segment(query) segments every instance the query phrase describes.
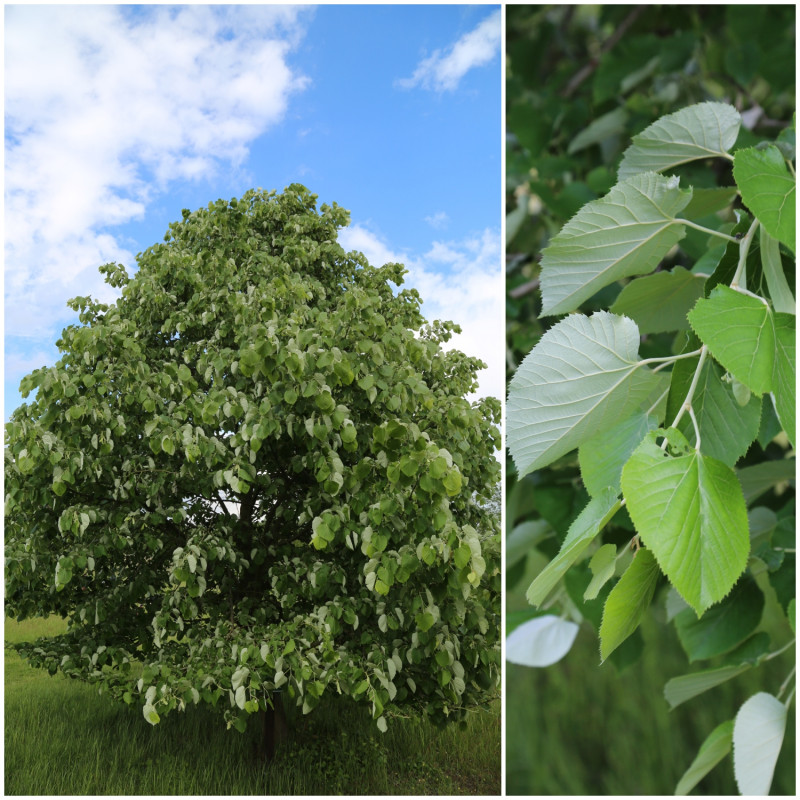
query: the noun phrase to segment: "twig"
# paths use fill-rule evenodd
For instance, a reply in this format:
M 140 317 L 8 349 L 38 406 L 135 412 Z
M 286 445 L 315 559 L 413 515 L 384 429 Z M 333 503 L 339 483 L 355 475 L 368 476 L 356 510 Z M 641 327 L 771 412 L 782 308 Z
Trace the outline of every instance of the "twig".
M 601 46 L 599 56 L 592 59 L 585 65 L 571 78 L 561 95 L 566 98 L 570 97 L 589 76 L 596 70 L 599 65 L 600 58 L 614 47 L 648 6 L 641 5 L 634 8 L 605 42 Z
M 537 278 L 520 285 L 509 291 L 509 294 L 513 299 L 517 299 L 539 288 L 540 280 Z

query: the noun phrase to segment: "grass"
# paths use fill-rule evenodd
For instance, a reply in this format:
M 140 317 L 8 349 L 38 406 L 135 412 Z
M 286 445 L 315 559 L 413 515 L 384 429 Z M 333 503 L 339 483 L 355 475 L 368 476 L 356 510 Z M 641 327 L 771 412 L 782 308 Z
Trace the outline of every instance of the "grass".
M 596 636 L 582 630 L 569 656 L 551 668 L 536 670 L 507 664 L 506 691 L 510 699 L 507 710 L 507 794 L 553 795 L 669 795 L 694 758 L 701 743 L 716 725 L 732 717 L 741 703 L 757 691 L 775 692 L 792 667 L 792 652 L 670 711 L 662 692 L 667 679 L 690 671 L 673 629 L 648 620 L 642 625 L 646 643 L 641 661 L 619 674 L 610 663 L 600 667 Z M 772 787 L 772 794 L 795 795 L 795 708 L 793 704 Z M 733 775 L 732 756 L 727 756 L 692 792 L 701 795 L 738 795 Z
M 473 714 L 464 728 L 452 725 L 442 731 L 419 719 L 398 719 L 381 735 L 360 706 L 331 697 L 307 717 L 289 708 L 290 736 L 269 766 L 254 760 L 258 733 L 254 724 L 243 734 L 226 730 L 220 714 L 201 706 L 168 715 L 154 728 L 145 721 L 139 708 L 130 708 L 98 694 L 93 687 L 29 668 L 14 652 L 5 651 L 5 794 L 10 795 L 285 795 L 296 794 L 335 795 L 500 794 L 500 711 L 498 702 L 491 711 Z M 52 635 L 64 629 L 60 619 L 5 621 L 5 640 L 11 642 Z

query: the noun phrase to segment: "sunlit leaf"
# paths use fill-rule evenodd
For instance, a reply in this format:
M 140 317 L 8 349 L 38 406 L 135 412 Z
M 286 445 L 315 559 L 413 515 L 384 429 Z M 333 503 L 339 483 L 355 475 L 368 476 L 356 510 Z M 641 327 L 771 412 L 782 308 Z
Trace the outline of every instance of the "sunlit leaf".
M 656 443 L 656 432 L 650 432 L 623 469 L 621 483 L 628 510 L 641 539 L 652 551 L 661 568 L 681 595 L 698 614 L 726 596 L 746 566 L 750 546 L 745 502 L 740 484 L 731 468 L 690 448 L 684 437 L 673 428 L 668 432 L 674 453 L 663 450 Z
M 599 633 L 601 658 L 604 662 L 616 648 L 637 629 L 645 612 L 651 603 L 660 571 L 653 554 L 647 549 L 640 549 L 627 569 L 611 591 L 605 603 L 602 622 Z
M 795 251 L 796 227 L 796 181 L 789 171 L 783 156 L 777 147 L 771 145 L 763 149 L 756 147 L 738 150 L 734 158 L 734 177 L 741 193 L 743 202 L 764 227 L 769 234 Z

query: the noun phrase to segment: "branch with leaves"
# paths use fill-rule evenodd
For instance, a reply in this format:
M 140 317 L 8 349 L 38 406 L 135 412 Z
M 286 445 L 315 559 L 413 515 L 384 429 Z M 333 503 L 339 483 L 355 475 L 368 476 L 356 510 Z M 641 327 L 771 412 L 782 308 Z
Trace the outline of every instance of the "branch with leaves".
M 765 607 L 763 580 L 774 588 L 789 639 L 795 627 L 794 558 L 793 501 L 777 513 L 752 501 L 774 485 L 775 456 L 737 472 L 736 465 L 758 438 L 763 450 L 776 436 L 782 443 L 783 474 L 794 475 L 795 415 L 795 308 L 793 292 L 795 226 L 794 129 L 785 130 L 776 141 L 736 150 L 741 118 L 733 106 L 707 101 L 661 118 L 633 139 L 620 164 L 617 184 L 604 197 L 587 203 L 556 235 L 542 254 L 542 316 L 570 314 L 546 330 L 511 380 L 507 409 L 507 442 L 519 477 L 577 455 L 581 477 L 591 499 L 570 527 L 558 553 L 532 583 L 526 596 L 533 605 L 546 606 L 572 566 L 591 553 L 594 578 L 582 600 L 604 599 L 599 650 L 604 661 L 635 632 L 660 586 L 667 585 L 671 616 L 691 660 L 727 654 L 728 667 L 678 678 L 667 685 L 667 700 L 681 702 L 774 656 L 767 634 L 755 632 Z M 744 704 L 734 719 L 713 731 L 677 789 L 688 792 L 733 746 L 736 779 L 743 794 L 767 794 L 781 744 L 794 671 L 775 695 L 761 691 Z M 515 631 L 508 658 L 536 666 L 547 660 L 539 650 L 556 634 L 538 618 Z M 684 188 L 679 173 L 684 164 L 714 159 L 732 163 L 735 187 Z M 597 545 L 603 529 L 620 514 L 628 514 L 641 546 L 631 559 L 620 559 L 613 545 Z M 663 260 L 691 231 L 706 235 L 708 252 L 690 268 L 659 269 Z M 578 306 L 616 282 L 625 283 L 609 310 L 585 316 Z M 671 355 L 642 358 L 643 333 L 672 336 Z M 572 623 L 562 619 L 561 656 L 569 649 Z M 567 601 L 566 610 L 580 620 L 578 608 Z M 765 745 L 757 731 L 769 729 L 771 737 Z M 757 492 L 750 480 L 765 482 Z M 718 626 L 723 617 L 737 622 Z

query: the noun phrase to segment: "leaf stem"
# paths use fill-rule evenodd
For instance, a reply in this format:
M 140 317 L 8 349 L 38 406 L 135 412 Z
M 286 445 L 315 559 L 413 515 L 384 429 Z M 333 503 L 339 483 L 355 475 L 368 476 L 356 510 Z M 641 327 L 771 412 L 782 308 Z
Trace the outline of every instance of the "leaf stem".
M 692 422 L 695 432 L 696 439 L 695 448 L 696 452 L 700 450 L 700 445 L 701 439 L 699 427 L 693 407 L 690 404 L 688 407 L 688 412 Z
M 778 650 L 771 653 L 764 657 L 765 662 L 774 658 L 780 655 L 794 645 L 796 640 L 795 638 L 792 638 L 786 645 Z
M 708 351 L 707 345 L 703 345 L 700 351 L 700 355 L 696 369 L 686 397 L 671 426 L 669 426 L 675 428 L 685 412 L 691 408 L 691 404 Z
M 796 672 L 796 665 L 792 667 L 792 668 L 789 674 L 786 679 L 781 686 L 776 696 L 778 700 L 785 691 Z M 787 699 L 791 700 L 791 696 Z M 792 695 L 794 691 L 793 688 Z
M 724 233 L 710 229 L 685 219 L 679 218 L 674 222 L 688 226 L 712 236 L 718 237 L 730 242 L 736 243 L 740 243 L 740 240 L 734 237 Z
M 659 369 L 669 365 L 674 362 L 681 359 L 697 356 L 701 353 L 702 348 L 697 348 L 699 349 L 686 353 L 680 354 L 675 356 L 655 357 L 644 359 L 638 362 L 637 366 L 642 366 L 653 363 L 661 363 L 662 367 L 656 368 Z
M 660 395 L 653 405 L 646 411 L 646 417 L 650 415 L 660 403 L 663 398 L 667 395 L 669 391 L 669 386 L 664 392 Z M 658 367 L 654 372 L 658 371 Z
M 747 258 L 750 246 L 756 230 L 759 224 L 758 220 L 754 219 L 749 229 L 743 238 L 739 241 L 740 251 L 737 269 L 730 284 L 730 288 L 737 288 L 740 281 L 745 274 Z

